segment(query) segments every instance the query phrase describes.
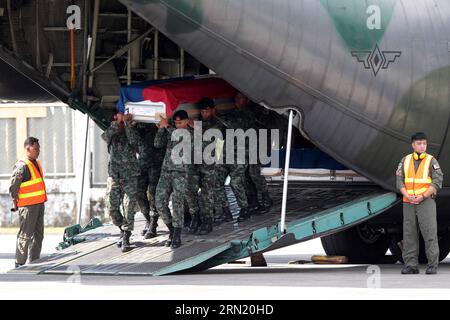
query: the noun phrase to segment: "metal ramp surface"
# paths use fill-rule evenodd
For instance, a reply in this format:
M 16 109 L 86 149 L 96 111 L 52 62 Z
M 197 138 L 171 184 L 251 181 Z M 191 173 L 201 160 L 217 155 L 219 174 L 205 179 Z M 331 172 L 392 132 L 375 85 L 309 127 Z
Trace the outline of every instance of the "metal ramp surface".
M 282 183 L 269 184 L 274 203 L 270 212 L 260 216 L 254 216 L 249 220 L 241 223 L 229 222 L 216 227 L 211 234 L 204 236 L 182 234 L 183 245 L 175 250 L 165 247 L 164 243 L 167 238 L 167 231 L 160 220 L 159 237 L 145 241 L 139 234 L 145 224 L 142 220 L 136 222 L 136 229 L 132 238 L 133 250 L 122 254 L 115 244 L 119 235 L 118 228 L 110 225 L 95 229 L 83 234 L 85 241 L 42 259 L 32 264 L 10 271 L 14 273 L 59 274 L 114 275 L 163 275 L 179 272 L 199 271 L 247 257 L 253 253 L 272 250 L 336 232 L 374 217 L 397 203 L 397 195 L 370 184 L 322 184 L 295 182 L 289 184 L 287 213 L 286 217 L 287 229 L 286 235 L 282 233 L 279 226 L 282 190 Z M 235 201 L 230 199 L 235 218 L 238 211 Z

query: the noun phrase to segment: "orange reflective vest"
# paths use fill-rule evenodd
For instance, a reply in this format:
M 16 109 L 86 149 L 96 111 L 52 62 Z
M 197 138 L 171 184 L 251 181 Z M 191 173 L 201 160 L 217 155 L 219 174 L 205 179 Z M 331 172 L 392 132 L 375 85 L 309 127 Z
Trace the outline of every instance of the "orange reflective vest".
M 43 177 L 43 171 L 39 160 L 36 160 L 39 170 L 35 166 L 30 160 L 20 160 L 26 164 L 30 173 L 31 177 L 30 181 L 22 182 L 18 192 L 18 199 L 17 206 L 22 207 L 34 205 L 43 203 L 47 201 L 46 189 Z
M 416 173 L 415 168 L 413 154 L 409 154 L 405 159 L 403 164 L 404 176 L 404 182 L 406 190 L 409 195 L 420 195 L 425 193 L 428 189 L 432 183 L 432 179 L 430 175 L 430 168 L 433 156 L 427 154 L 425 158 L 421 161 Z M 403 197 L 403 202 L 409 203 L 408 197 Z

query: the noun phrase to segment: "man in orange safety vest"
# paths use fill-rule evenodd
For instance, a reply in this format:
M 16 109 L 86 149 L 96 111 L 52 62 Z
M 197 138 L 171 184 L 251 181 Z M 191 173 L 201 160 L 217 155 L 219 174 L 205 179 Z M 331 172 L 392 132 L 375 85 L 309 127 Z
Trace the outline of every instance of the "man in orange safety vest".
M 47 199 L 43 170 L 38 159 L 40 152 L 39 140 L 33 137 L 30 137 L 25 140 L 24 145 L 26 157 L 16 163 L 12 176 L 9 192 L 13 200 L 15 210 L 18 210 L 20 227 L 17 237 L 15 268 L 24 265 L 29 257 L 29 262 L 39 259 L 41 251 L 44 234 L 44 215 L 45 203 Z
M 427 138 L 424 133 L 420 132 L 413 135 L 411 139 L 412 143 L 413 153 L 409 154 L 400 161 L 396 174 L 397 178 L 397 187 L 403 196 L 403 258 L 405 266 L 402 271 L 402 274 L 418 274 L 419 238 L 419 230 L 423 236 L 428 264 L 425 274 L 436 274 L 439 261 L 439 251 L 437 229 L 437 222 L 436 205 L 435 200 L 437 191 L 442 188 L 443 177 L 443 173 L 438 162 L 433 156 L 426 153 L 427 149 Z

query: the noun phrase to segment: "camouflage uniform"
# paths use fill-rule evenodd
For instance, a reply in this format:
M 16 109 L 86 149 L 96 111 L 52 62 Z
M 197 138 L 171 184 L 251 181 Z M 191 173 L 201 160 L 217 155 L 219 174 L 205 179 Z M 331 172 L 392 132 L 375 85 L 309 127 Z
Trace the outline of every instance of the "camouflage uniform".
M 225 175 L 231 177 L 230 185 L 235 196 L 239 207 L 242 208 L 248 208 L 248 200 L 246 192 L 246 184 L 245 177 L 247 165 L 243 164 L 229 164 L 224 167 L 226 171 Z
M 228 170 L 224 164 L 218 164 L 216 170 L 216 174 L 217 174 L 216 178 L 214 191 L 215 195 L 215 210 L 216 216 L 221 216 L 223 208 L 229 208 L 228 198 L 224 187 L 225 185 L 226 179 L 228 175 Z
M 188 192 L 189 174 L 193 172 L 192 164 L 175 164 L 172 159 L 172 149 L 180 142 L 176 141 L 172 141 L 171 136 L 175 129 L 171 128 L 164 129 L 159 128 L 155 138 L 155 147 L 160 148 L 166 146 L 166 151 L 162 167 L 162 173 L 156 189 L 156 194 L 155 198 L 157 210 L 166 225 L 176 228 L 182 228 L 184 223 L 184 216 L 186 195 Z M 193 150 L 193 128 L 188 129 L 191 135 L 191 150 Z M 169 201 L 172 194 L 172 215 L 169 209 Z
M 255 164 L 249 164 L 248 169 L 248 175 L 249 179 L 248 183 L 253 184 L 248 188 L 249 192 L 255 193 L 252 195 L 261 207 L 270 207 L 272 203 L 271 198 L 270 200 L 269 192 L 266 180 L 261 174 L 261 166 L 259 162 Z M 251 106 L 247 106 L 243 111 L 246 115 L 247 119 L 249 119 L 249 127 L 256 130 L 261 129 L 267 129 L 269 122 L 268 118 L 270 119 L 266 113 L 266 109 L 257 105 L 252 104 Z
M 200 173 L 196 166 L 192 166 L 190 172 L 188 173 L 188 177 L 187 188 L 185 198 L 185 205 L 192 219 L 199 211 L 198 194 L 200 186 Z
M 214 210 L 216 218 L 223 216 L 223 211 L 226 207 L 229 210 L 228 198 L 224 187 L 229 171 L 226 164 L 224 164 L 225 160 L 225 150 L 226 146 L 224 142 L 222 151 L 219 156 L 215 165 L 215 171 L 214 194 Z M 225 129 L 224 122 L 220 121 L 218 117 L 215 117 L 214 120 L 211 120 L 212 122 L 211 126 L 221 131 L 224 139 L 226 139 L 226 134 Z M 208 126 L 208 124 L 205 125 Z
M 247 148 L 244 146 L 238 146 L 235 141 L 235 160 L 233 164 L 225 164 L 222 169 L 222 178 L 225 176 L 230 175 L 231 180 L 230 184 L 234 194 L 235 194 L 237 202 L 240 208 L 248 208 L 248 201 L 246 193 L 247 188 L 246 185 L 246 179 L 245 177 L 248 166 Z M 217 117 L 220 123 L 227 129 L 235 129 L 233 130 L 241 129 L 245 131 L 250 127 L 249 125 L 252 121 L 249 115 L 245 109 L 234 109 L 233 111 L 223 116 Z M 245 155 L 245 164 L 238 164 L 236 160 L 238 155 L 243 155 Z M 224 156 L 226 162 L 226 153 Z
M 107 208 L 114 224 L 119 227 L 124 231 L 132 231 L 134 228 L 135 204 L 137 202 L 138 188 L 138 178 L 141 172 L 138 160 L 136 155 L 140 139 L 137 130 L 128 124 L 126 124 L 122 132 L 117 122 L 112 122 L 111 126 L 102 134 L 102 138 L 107 142 L 110 157 L 108 169 L 109 175 L 107 190 L 106 201 Z M 123 205 L 124 214 L 122 215 L 120 209 L 121 202 Z
M 154 217 L 158 216 L 155 204 L 155 197 L 156 189 L 160 176 L 162 163 L 164 158 L 165 150 L 164 148 L 155 148 L 154 143 L 157 130 L 156 125 L 152 124 L 138 123 L 137 128 L 141 137 L 138 150 L 139 158 L 138 158 L 141 171 L 138 181 L 138 198 L 137 200 L 141 211 L 147 221 L 150 221 L 151 216 Z
M 222 179 L 220 170 L 220 165 L 216 164 L 209 164 L 203 163 L 200 167 L 200 190 L 201 188 L 200 196 L 202 205 L 202 209 L 200 210 L 202 219 L 214 219 L 214 212 L 218 215 L 222 214 L 222 207 L 228 207 L 228 202 L 223 200 L 222 198 L 225 193 L 222 183 L 221 191 L 218 187 Z M 218 121 L 214 118 L 202 121 L 202 125 L 203 133 L 210 129 L 216 129 L 221 131 L 222 127 Z M 203 141 L 203 146 L 202 150 L 213 142 L 210 141 Z M 214 154 L 210 155 L 216 159 L 216 151 L 214 148 Z

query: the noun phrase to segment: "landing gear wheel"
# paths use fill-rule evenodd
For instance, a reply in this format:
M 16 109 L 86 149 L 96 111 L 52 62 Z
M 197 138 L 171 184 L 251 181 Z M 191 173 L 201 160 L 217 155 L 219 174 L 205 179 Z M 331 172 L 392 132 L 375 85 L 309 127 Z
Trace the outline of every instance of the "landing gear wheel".
M 360 264 L 371 264 L 383 262 L 389 246 L 389 239 L 386 235 L 376 231 L 366 224 L 362 224 L 348 229 L 338 233 L 327 236 L 321 238 L 322 245 L 327 255 L 334 256 L 345 256 L 349 259 L 349 263 Z

